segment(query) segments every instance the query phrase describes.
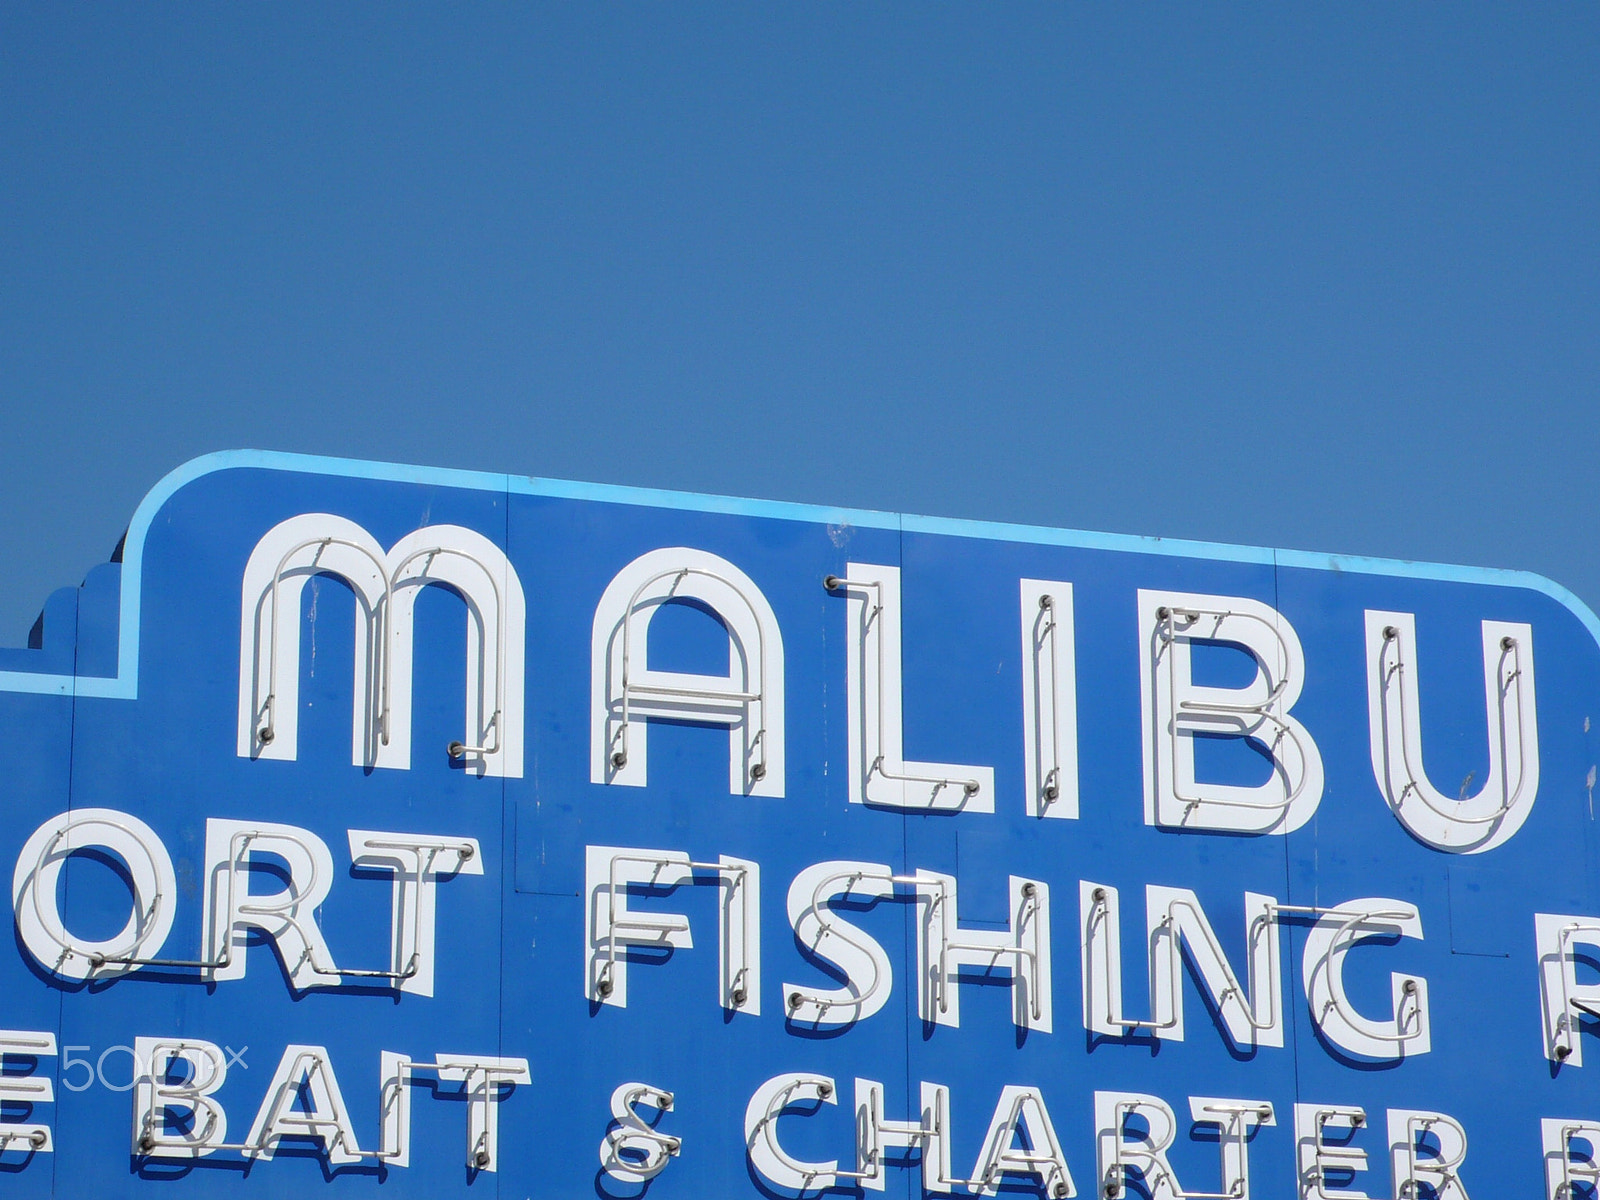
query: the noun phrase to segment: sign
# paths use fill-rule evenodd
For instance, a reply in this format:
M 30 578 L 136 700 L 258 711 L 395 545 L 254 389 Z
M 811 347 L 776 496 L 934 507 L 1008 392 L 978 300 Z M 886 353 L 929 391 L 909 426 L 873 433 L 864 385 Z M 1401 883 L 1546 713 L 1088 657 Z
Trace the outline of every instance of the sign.
M 1528 575 L 958 522 L 259 453 L 197 459 L 159 484 L 137 511 L 116 561 L 51 599 L 29 648 L 0 654 L 1 861 L 11 864 L 15 943 L 0 958 L 0 1185 L 12 1196 L 757 1196 L 1562 1197 L 1592 1194 L 1600 1163 L 1600 900 L 1594 808 L 1600 624 L 1559 586 Z

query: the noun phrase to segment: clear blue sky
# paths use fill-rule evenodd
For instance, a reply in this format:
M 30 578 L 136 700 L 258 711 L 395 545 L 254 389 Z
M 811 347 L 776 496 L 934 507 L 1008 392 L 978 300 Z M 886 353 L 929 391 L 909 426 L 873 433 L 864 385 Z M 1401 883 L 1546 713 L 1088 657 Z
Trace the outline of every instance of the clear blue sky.
M 0 643 L 19 644 L 46 594 L 106 558 L 142 493 L 176 463 L 214 448 L 259 447 L 969 517 L 1539 570 L 1600 608 L 1600 242 L 1600 5 L 1007 6 L 8 5 L 0 12 Z

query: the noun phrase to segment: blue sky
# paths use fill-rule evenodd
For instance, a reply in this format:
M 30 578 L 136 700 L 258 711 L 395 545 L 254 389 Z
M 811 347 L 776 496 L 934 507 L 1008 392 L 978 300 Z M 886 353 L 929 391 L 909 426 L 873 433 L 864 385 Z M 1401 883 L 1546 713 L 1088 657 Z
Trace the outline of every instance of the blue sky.
M 1420 6 L 47 6 L 0 7 L 0 243 L 0 643 L 19 644 L 45 596 L 107 557 L 139 498 L 168 468 L 209 449 L 261 447 L 964 517 L 1539 570 L 1600 608 L 1596 481 L 1600 479 L 1600 6 Z

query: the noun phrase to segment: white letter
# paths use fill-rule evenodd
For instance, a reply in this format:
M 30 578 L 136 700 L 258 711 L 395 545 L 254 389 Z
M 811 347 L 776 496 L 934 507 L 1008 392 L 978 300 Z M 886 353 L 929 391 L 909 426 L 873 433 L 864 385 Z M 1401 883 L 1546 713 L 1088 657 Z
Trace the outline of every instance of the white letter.
M 1303 980 L 1312 1018 L 1326 1037 L 1348 1052 L 1373 1059 L 1388 1059 L 1429 1052 L 1431 1041 L 1426 979 L 1392 972 L 1393 1018 L 1385 1021 L 1373 1021 L 1354 1011 L 1343 985 L 1343 959 L 1350 949 L 1364 939 L 1396 933 L 1405 938 L 1423 939 L 1422 926 L 1416 908 L 1388 898 L 1360 898 L 1330 910 L 1319 910 L 1318 922 L 1307 932 L 1302 961 Z
M 1481 625 L 1486 705 L 1489 722 L 1487 778 L 1475 796 L 1466 796 L 1470 775 L 1454 799 L 1434 789 L 1423 771 L 1415 623 L 1413 614 L 1368 610 L 1365 614 L 1371 760 L 1377 781 L 1395 815 L 1415 837 L 1436 849 L 1458 853 L 1481 853 L 1504 843 L 1520 829 L 1537 796 L 1539 764 L 1531 626 L 1486 620 Z
M 529 1062 L 524 1058 L 440 1055 L 437 1061 L 437 1072 L 441 1080 L 461 1083 L 469 1098 L 467 1140 L 467 1166 L 473 1171 L 496 1172 L 498 1159 L 498 1105 L 505 1097 L 502 1084 L 527 1084 L 531 1078 Z
M 227 1056 L 221 1047 L 205 1040 L 138 1037 L 135 1041 L 135 1086 L 133 1090 L 133 1153 L 140 1157 L 197 1158 L 212 1154 L 218 1145 L 226 1142 L 227 1116 L 221 1104 L 210 1097 L 227 1079 Z M 186 1077 L 178 1083 L 168 1081 L 174 1063 L 186 1064 Z M 167 1133 L 169 1111 L 181 1113 L 176 1135 Z
M 666 890 L 693 883 L 695 872 L 715 872 L 719 888 L 719 1000 L 724 1008 L 748 1015 L 760 1014 L 759 864 L 723 855 L 715 862 L 692 862 L 684 852 L 597 846 L 586 847 L 586 994 L 590 1000 L 620 1007 L 627 1005 L 627 945 L 689 949 L 693 944 L 688 919 L 684 914 L 645 912 L 627 908 L 630 885 Z
M 812 989 L 789 983 L 782 984 L 787 1018 L 794 1023 L 820 1025 L 847 1025 L 875 1014 L 889 999 L 893 985 L 893 971 L 888 955 L 877 941 L 830 909 L 828 900 L 842 897 L 887 899 L 894 896 L 894 876 L 886 865 L 848 861 L 820 862 L 800 872 L 791 883 L 787 898 L 788 917 L 798 942 L 816 957 L 834 965 L 845 977 L 845 985 L 838 989 Z
M 591 782 L 646 786 L 648 717 L 663 717 L 730 726 L 730 790 L 734 795 L 784 796 L 784 662 L 782 638 L 774 613 L 761 590 L 735 565 L 707 551 L 673 546 L 649 552 L 622 569 L 605 590 L 597 606 L 592 627 Z M 693 600 L 711 609 L 728 631 L 730 672 L 725 676 L 659 671 L 648 667 L 649 626 L 660 605 L 675 600 Z
M 480 777 L 522 777 L 524 757 L 525 598 L 520 581 L 500 546 L 472 530 L 450 524 L 420 528 L 396 542 L 384 559 L 392 582 L 393 619 L 384 624 L 389 650 L 389 739 L 385 745 L 380 737 L 375 764 L 380 767 L 410 768 L 412 720 L 414 609 L 423 587 L 435 584 L 448 586 L 465 601 L 465 740 L 437 748 L 472 769 Z
M 1030 816 L 1077 819 L 1079 806 L 1074 615 L 1072 585 L 1066 582 L 1023 579 L 1021 583 L 1021 611 L 1023 654 L 1023 702 L 1025 745 L 1025 809 Z
M 337 986 L 341 980 L 318 923 L 309 918 L 322 903 L 333 883 L 333 863 L 327 845 L 312 832 L 296 826 L 209 818 L 206 824 L 205 876 L 210 882 L 210 897 L 204 911 L 202 941 L 216 981 L 244 978 L 250 928 L 263 931 L 274 943 L 293 990 Z M 258 853 L 279 856 L 289 869 L 286 887 L 276 893 L 260 894 L 249 892 L 249 866 Z
M 379 1161 L 389 1166 L 402 1168 L 409 1167 L 411 1132 L 411 1081 L 413 1070 L 426 1065 L 411 1061 L 407 1055 L 384 1050 L 380 1056 L 380 1148 L 377 1154 Z
M 883 1084 L 857 1077 L 855 1085 L 858 1139 L 857 1152 L 857 1171 L 851 1175 L 864 1189 L 886 1191 L 885 1149 L 891 1147 L 921 1147 L 924 1190 L 941 1190 L 939 1166 L 948 1158 L 948 1148 L 943 1139 L 945 1132 L 938 1119 L 944 1089 L 922 1084 L 922 1112 L 915 1122 L 890 1121 L 885 1118 Z
M 1080 963 L 1084 1028 L 1090 1032 L 1120 1038 L 1135 1029 L 1157 1029 L 1158 1021 L 1125 1020 L 1123 1016 L 1119 893 L 1116 888 L 1080 880 Z
M 641 1184 L 658 1175 L 680 1150 L 681 1139 L 660 1133 L 640 1115 L 633 1106 L 643 1103 L 663 1114 L 671 1110 L 675 1099 L 672 1093 L 643 1083 L 629 1082 L 619 1086 L 612 1093 L 610 1106 L 615 1126 L 607 1132 L 599 1147 L 600 1164 L 605 1172 L 624 1183 Z M 630 1157 L 622 1157 L 625 1150 Z
M 1467 1152 L 1467 1140 L 1462 1125 L 1445 1114 L 1421 1110 L 1389 1109 L 1388 1114 L 1388 1133 L 1392 1159 L 1395 1197 L 1406 1198 L 1419 1196 L 1421 1186 L 1429 1186 L 1436 1200 L 1469 1200 L 1457 1172 Z M 1436 1141 L 1436 1148 L 1429 1149 L 1418 1144 L 1422 1137 L 1430 1137 Z
M 1151 1095 L 1121 1092 L 1096 1092 L 1095 1104 L 1100 1173 L 1105 1197 L 1118 1197 L 1127 1191 L 1129 1169 L 1135 1169 L 1152 1200 L 1184 1200 L 1185 1195 L 1165 1154 L 1178 1133 L 1175 1116 L 1167 1103 Z M 1195 1123 L 1218 1125 L 1223 1189 L 1213 1195 L 1248 1200 L 1249 1186 L 1247 1142 L 1255 1126 L 1275 1124 L 1272 1106 L 1264 1101 L 1190 1097 L 1191 1116 Z M 1141 1117 L 1147 1124 L 1146 1134 L 1129 1138 L 1125 1125 L 1128 1116 Z
M 479 844 L 473 838 L 450 838 L 350 829 L 348 836 L 354 866 L 369 869 L 384 869 L 395 873 L 392 902 L 389 981 L 401 991 L 426 996 L 434 995 L 437 883 L 440 877 L 484 874 Z
M 1593 918 L 1535 913 L 1536 953 L 1538 958 L 1545 1038 L 1545 1054 L 1549 1060 L 1581 1068 L 1583 1063 L 1580 1012 L 1589 1012 L 1600 1000 L 1600 984 L 1581 984 L 1577 979 L 1575 943 L 1600 950 L 1600 920 Z
M 1276 1125 L 1273 1106 L 1266 1101 L 1226 1099 L 1206 1097 L 1190 1097 L 1191 1118 L 1197 1124 L 1214 1124 L 1218 1126 L 1221 1157 L 1222 1193 L 1237 1200 L 1249 1200 L 1248 1141 L 1255 1127 Z
M 1252 599 L 1140 589 L 1138 596 L 1142 666 L 1141 677 L 1146 823 L 1177 828 L 1285 834 L 1301 827 L 1315 812 L 1323 791 L 1323 765 L 1317 746 L 1303 726 L 1289 714 L 1301 692 L 1305 674 L 1304 654 L 1294 629 L 1276 609 Z M 1197 733 L 1247 738 L 1272 756 L 1273 776 L 1258 787 L 1204 783 L 1195 780 L 1194 738 Z M 1239 689 L 1203 686 L 1193 683 L 1191 655 L 1194 643 L 1223 643 L 1245 648 L 1256 660 L 1256 676 L 1248 686 Z
M 309 513 L 281 522 L 262 537 L 247 562 L 242 583 L 238 732 L 237 753 L 242 757 L 294 761 L 297 757 L 302 589 L 314 575 L 331 575 L 345 582 L 356 595 L 353 710 L 353 763 L 368 766 L 376 760 L 375 746 L 388 731 L 381 684 L 383 643 L 379 632 L 389 584 L 382 549 L 363 527 L 333 514 Z M 369 669 L 376 659 L 377 672 Z
M 1245 931 L 1248 987 L 1240 984 L 1193 890 L 1149 885 L 1147 889 L 1147 928 L 1155 971 L 1152 981 L 1151 1013 L 1169 1013 L 1170 1026 L 1156 1028 L 1157 1036 L 1180 1042 L 1184 1036 L 1181 942 L 1186 943 L 1195 972 L 1221 1015 L 1227 1034 L 1235 1046 L 1283 1046 L 1279 967 L 1279 929 L 1275 918 L 1276 898 L 1267 895 L 1245 892 Z
M 1012 976 L 1013 1020 L 1017 1027 L 1048 1033 L 1052 1031 L 1052 1013 L 1048 884 L 1010 875 L 1010 920 L 1006 931 L 963 929 L 958 926 L 957 882 L 954 876 L 918 871 L 918 893 L 926 902 L 919 945 L 919 1011 L 923 1022 L 959 1027 L 960 973 L 962 966 L 1004 967 Z
M 1283 1025 L 1278 962 L 1280 942 L 1273 896 L 1245 893 L 1245 934 L 1249 985 L 1239 983 L 1195 894 L 1187 889 L 1147 886 L 1147 941 L 1150 976 L 1150 1020 L 1124 1018 L 1118 889 L 1080 880 L 1080 939 L 1084 1027 L 1092 1032 L 1119 1038 L 1141 1031 L 1153 1037 L 1177 1041 L 1184 1039 L 1182 942 L 1187 944 L 1197 977 L 1219 1011 L 1229 1038 L 1236 1046 L 1283 1046 Z
M 1177 1136 L 1176 1116 L 1161 1098 L 1146 1094 L 1114 1091 L 1095 1091 L 1095 1112 L 1098 1169 L 1104 1196 L 1114 1198 L 1127 1192 L 1128 1170 L 1136 1170 L 1150 1200 L 1184 1200 L 1184 1195 L 1165 1153 Z M 1130 1136 L 1125 1124 L 1128 1116 L 1136 1116 L 1146 1123 L 1146 1132 Z
M 19 937 L 41 966 L 66 979 L 110 978 L 136 969 L 141 961 L 159 953 L 170 931 L 176 912 L 177 884 L 172 862 L 161 840 L 148 825 L 129 814 L 110 809 L 92 808 L 64 812 L 41 825 L 23 847 L 14 870 L 13 895 Z M 97 942 L 78 937 L 67 930 L 58 905 L 58 881 L 65 861 L 73 852 L 92 847 L 108 849 L 123 861 L 133 893 L 132 910 L 122 931 Z
M 905 760 L 902 752 L 902 670 L 900 572 L 897 567 L 849 562 L 847 580 L 830 576 L 830 589 L 848 594 L 848 649 L 847 680 L 851 802 L 914 810 L 953 810 L 988 813 L 995 811 L 992 767 Z
M 1545 1118 L 1541 1120 L 1541 1139 L 1546 1172 L 1547 1200 L 1577 1200 L 1577 1185 L 1586 1184 L 1592 1189 L 1600 1185 L 1600 1165 L 1595 1161 L 1600 1149 L 1600 1124 L 1588 1121 Z M 1575 1159 L 1572 1148 L 1575 1141 L 1583 1144 L 1582 1159 Z
M 271 1160 L 278 1140 L 284 1137 L 318 1138 L 323 1142 L 328 1163 L 338 1165 L 358 1162 L 361 1157 L 347 1109 L 324 1047 L 290 1044 L 285 1050 L 250 1131 L 245 1157 Z M 296 1105 L 303 1097 L 309 1104 L 304 1110 Z
M 1295 1124 L 1301 1200 L 1369 1200 L 1368 1193 L 1361 1191 L 1327 1189 L 1328 1172 L 1352 1175 L 1367 1170 L 1368 1155 L 1365 1151 L 1346 1142 L 1328 1144 L 1323 1140 L 1327 1124 L 1338 1123 L 1353 1132 L 1365 1124 L 1366 1112 L 1358 1107 L 1296 1103 L 1295 1108 Z
M 30 1074 L 13 1074 L 0 1070 L 0 1102 L 32 1106 L 55 1101 L 51 1079 Z M 0 1068 L 4 1067 L 4 1059 L 11 1057 L 28 1058 L 53 1057 L 58 1053 L 54 1033 L 0 1030 Z M 12 1149 L 15 1141 L 23 1144 L 15 1148 L 31 1152 L 50 1152 L 54 1149 L 51 1128 L 47 1125 L 36 1123 L 0 1123 L 0 1154 Z
M 794 1192 L 823 1191 L 833 1188 L 838 1180 L 838 1163 L 836 1159 L 825 1162 L 796 1161 L 784 1151 L 777 1141 L 776 1121 L 789 1106 L 809 1101 L 837 1104 L 834 1082 L 831 1077 L 808 1074 L 784 1074 L 773 1077 L 759 1087 L 751 1097 L 745 1112 L 744 1131 L 748 1157 L 755 1170 L 776 1187 Z
M 269 530 L 252 552 L 243 576 L 240 649 L 238 755 L 292 761 L 297 755 L 301 591 L 315 574 L 340 577 L 356 594 L 358 620 L 354 656 L 352 763 L 400 770 L 410 768 L 414 605 L 422 586 L 445 584 L 461 595 L 467 605 L 465 741 L 451 743 L 447 753 L 470 764 L 479 775 L 521 777 L 523 769 L 525 599 L 520 582 L 500 546 L 472 530 L 452 525 L 427 526 L 403 537 L 386 555 L 365 528 L 325 512 L 292 517 Z
M 972 1173 L 972 1190 L 984 1196 L 997 1196 L 1003 1172 L 1037 1176 L 1047 1196 L 1060 1200 L 1076 1196 L 1075 1185 L 1041 1094 L 1037 1088 L 1008 1085 L 1003 1089 L 984 1139 L 983 1146 Z M 1026 1127 L 1030 1150 L 1024 1151 L 1013 1146 L 1019 1127 Z

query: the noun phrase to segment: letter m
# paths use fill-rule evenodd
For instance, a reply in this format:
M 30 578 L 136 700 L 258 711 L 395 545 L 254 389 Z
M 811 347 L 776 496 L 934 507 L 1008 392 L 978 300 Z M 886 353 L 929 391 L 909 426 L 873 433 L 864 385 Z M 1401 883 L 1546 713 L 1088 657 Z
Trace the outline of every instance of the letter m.
M 407 535 L 386 552 L 365 529 L 344 517 L 312 512 L 282 521 L 259 540 L 246 565 L 242 587 L 238 729 L 238 755 L 258 759 L 296 760 L 302 590 L 315 575 L 337 576 L 355 593 L 357 624 L 355 641 L 352 763 L 362 766 L 410 769 L 414 611 L 422 587 L 446 584 L 466 603 L 466 669 L 465 734 L 447 750 L 480 775 L 521 777 L 523 769 L 525 601 L 520 582 L 501 548 L 473 530 L 451 525 L 426 526 Z

